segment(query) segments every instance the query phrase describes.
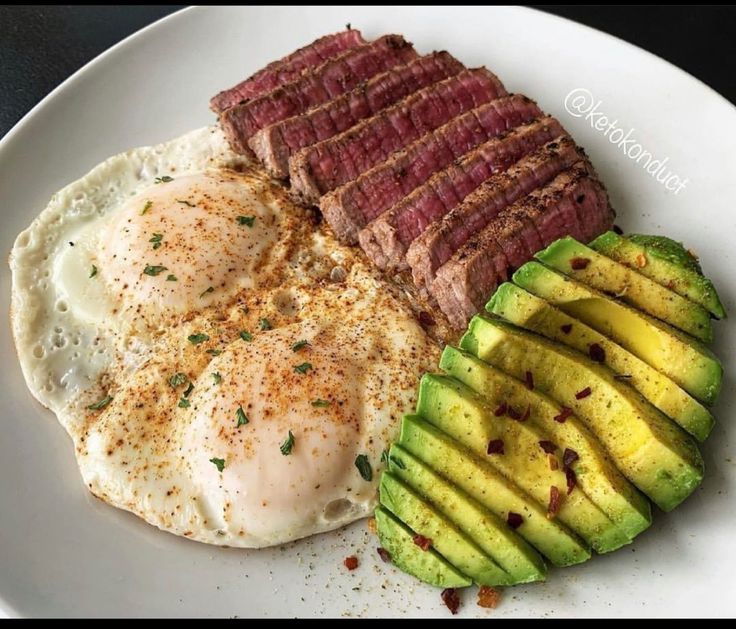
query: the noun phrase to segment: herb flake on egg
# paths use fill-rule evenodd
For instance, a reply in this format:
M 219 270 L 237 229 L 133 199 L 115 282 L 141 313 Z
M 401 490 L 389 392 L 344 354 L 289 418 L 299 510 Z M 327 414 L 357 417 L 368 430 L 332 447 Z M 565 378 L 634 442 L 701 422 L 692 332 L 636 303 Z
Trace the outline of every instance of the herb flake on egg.
M 210 459 L 209 458 L 209 462 L 213 463 L 219 472 L 222 473 L 225 467 L 225 460 L 221 458 L 214 457 Z
M 290 429 L 287 437 L 280 445 L 280 451 L 283 456 L 287 456 L 291 454 L 295 443 L 295 438 Z
M 164 271 L 169 270 L 165 266 L 155 265 L 146 265 L 143 272 L 146 275 L 155 277 Z

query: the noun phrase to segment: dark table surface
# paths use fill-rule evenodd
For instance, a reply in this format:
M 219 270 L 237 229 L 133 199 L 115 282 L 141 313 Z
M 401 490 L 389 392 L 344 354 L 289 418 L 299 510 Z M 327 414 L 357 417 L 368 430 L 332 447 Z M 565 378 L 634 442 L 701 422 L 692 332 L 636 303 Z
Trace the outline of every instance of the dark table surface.
M 181 4 L 159 6 L 0 6 L 0 84 L 4 87 L 0 103 L 0 137 L 52 89 L 87 62 L 123 38 L 155 20 L 181 8 Z M 572 19 L 622 38 L 662 57 L 684 69 L 711 86 L 732 102 L 736 100 L 736 7 L 645 7 L 579 6 L 553 5 L 538 8 Z

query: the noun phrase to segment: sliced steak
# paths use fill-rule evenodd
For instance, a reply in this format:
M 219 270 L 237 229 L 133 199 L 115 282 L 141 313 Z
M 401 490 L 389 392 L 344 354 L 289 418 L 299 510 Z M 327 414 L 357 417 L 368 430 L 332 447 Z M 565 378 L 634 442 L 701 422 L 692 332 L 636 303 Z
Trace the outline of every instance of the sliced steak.
M 505 172 L 498 173 L 487 180 L 444 216 L 430 224 L 409 246 L 406 255 L 416 287 L 421 289 L 430 287 L 436 271 L 441 266 L 476 232 L 482 229 L 504 208 L 538 187 L 543 186 L 560 172 L 586 156 L 570 137 L 561 137 L 543 146 L 521 160 Z
M 463 329 L 471 317 L 480 310 L 499 284 L 507 280 L 512 272 L 531 259 L 536 252 L 566 234 L 586 241 L 608 229 L 613 223 L 614 213 L 610 207 L 605 190 L 586 161 L 581 161 L 558 175 L 547 185 L 534 191 L 506 208 L 483 229 L 475 234 L 439 269 L 430 290 L 454 328 Z
M 292 190 L 295 196 L 306 203 L 315 204 L 321 195 L 352 179 L 384 160 L 392 153 L 408 145 L 426 133 L 437 128 L 458 115 L 507 94 L 497 77 L 484 68 L 466 71 L 421 90 L 336 136 L 301 150 L 291 157 L 289 166 Z
M 320 209 L 333 230 L 341 241 L 352 244 L 356 241 L 359 230 L 422 184 L 435 172 L 445 167 L 478 145 L 506 130 L 542 115 L 541 111 L 534 102 L 522 95 L 514 95 L 492 101 L 454 118 L 434 131 L 424 135 L 404 149 L 392 154 L 389 158 L 325 195 L 320 199 Z
M 313 70 L 302 74 L 296 79 L 280 86 L 267 93 L 225 110 L 220 117 L 220 121 L 233 149 L 237 152 L 248 152 L 247 140 L 258 130 L 322 104 L 353 89 L 364 81 L 395 66 L 405 64 L 419 56 L 411 45 L 398 35 L 387 35 L 371 43 L 354 48 L 326 61 Z
M 347 50 L 365 43 L 360 31 L 350 29 L 341 32 L 325 36 L 279 60 L 273 62 L 235 86 L 216 95 L 210 101 L 210 108 L 217 114 L 245 100 L 253 98 L 266 93 L 278 86 L 296 79 L 302 71 L 314 68 L 328 59 L 338 55 Z
M 497 173 L 506 169 L 527 154 L 553 139 L 565 134 L 559 122 L 550 117 L 544 117 L 508 131 L 499 137 L 487 141 L 446 168 L 436 173 L 426 182 L 370 223 L 359 234 L 360 244 L 370 259 L 382 269 L 400 269 L 405 267 L 404 256 L 411 242 L 425 230 L 430 223 L 446 214 L 485 181 Z
M 418 58 L 405 65 L 397 66 L 366 81 L 353 90 L 303 114 L 289 118 L 260 130 L 251 137 L 248 144 L 269 173 L 274 177 L 283 178 L 288 177 L 288 159 L 298 150 L 334 136 L 348 129 L 361 120 L 369 117 L 420 89 L 461 72 L 465 67 L 448 53 L 443 51 Z

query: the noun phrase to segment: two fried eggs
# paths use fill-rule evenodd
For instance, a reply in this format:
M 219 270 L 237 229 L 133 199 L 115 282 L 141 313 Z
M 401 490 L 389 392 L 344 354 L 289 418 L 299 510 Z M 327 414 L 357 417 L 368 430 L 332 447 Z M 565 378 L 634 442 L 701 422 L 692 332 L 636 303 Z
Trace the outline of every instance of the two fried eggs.
M 81 474 L 89 490 L 110 504 L 131 511 L 161 529 L 207 543 L 245 547 L 273 545 L 335 528 L 367 515 L 374 509 L 382 452 L 397 435 L 399 415 L 413 406 L 417 377 L 437 364 L 438 348 L 415 319 L 405 298 L 347 249 L 315 225 L 313 214 L 290 203 L 283 192 L 230 151 L 220 130 L 206 127 L 159 146 L 136 149 L 111 158 L 56 194 L 47 207 L 17 239 L 10 260 L 13 277 L 12 322 L 20 362 L 31 394 L 53 411 L 72 438 Z

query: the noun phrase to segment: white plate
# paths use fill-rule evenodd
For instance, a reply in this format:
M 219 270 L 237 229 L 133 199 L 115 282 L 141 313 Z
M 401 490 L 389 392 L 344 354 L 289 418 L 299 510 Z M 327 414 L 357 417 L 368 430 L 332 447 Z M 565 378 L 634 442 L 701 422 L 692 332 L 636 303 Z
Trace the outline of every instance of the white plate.
M 610 190 L 621 224 L 627 229 L 664 233 L 684 241 L 701 255 L 703 266 L 719 287 L 727 308 L 736 317 L 734 271 L 736 143 L 736 111 L 729 103 L 692 77 L 648 53 L 591 29 L 535 11 L 516 8 L 241 8 L 187 9 L 141 31 L 92 62 L 57 89 L 18 124 L 0 143 L 0 207 L 3 213 L 2 250 L 8 253 L 14 238 L 46 204 L 51 194 L 108 156 L 130 147 L 159 142 L 214 121 L 206 105 L 210 96 L 298 46 L 350 22 L 370 37 L 391 31 L 403 33 L 423 52 L 446 47 L 468 65 L 489 65 L 513 91 L 526 92 L 560 120 L 589 152 Z M 17 364 L 7 321 L 1 323 L 0 349 L 5 363 L 1 376 L 2 416 L 0 427 L 0 604 L 10 615 L 202 616 L 447 615 L 437 592 L 381 563 L 364 523 L 287 547 L 255 552 L 212 548 L 168 535 L 90 497 L 79 479 L 69 439 L 50 413 L 39 407 L 27 392 Z M 508 589 L 501 607 L 491 612 L 478 608 L 468 592 L 462 614 L 486 616 L 732 616 L 736 614 L 736 538 L 734 534 L 736 462 L 732 453 L 736 331 L 731 320 L 717 325 L 715 346 L 727 370 L 724 392 L 716 410 L 719 423 L 703 449 L 708 471 L 702 487 L 673 514 L 656 513 L 655 524 L 630 547 L 575 568 L 553 570 L 546 584 Z M 669 192 L 585 120 L 566 114 L 565 97 L 574 88 L 585 88 L 604 103 L 599 107 L 657 157 L 690 182 L 680 194 Z M 6 318 L 10 287 L 8 270 L 3 264 L 0 310 Z M 361 568 L 347 575 L 341 560 L 356 552 Z

